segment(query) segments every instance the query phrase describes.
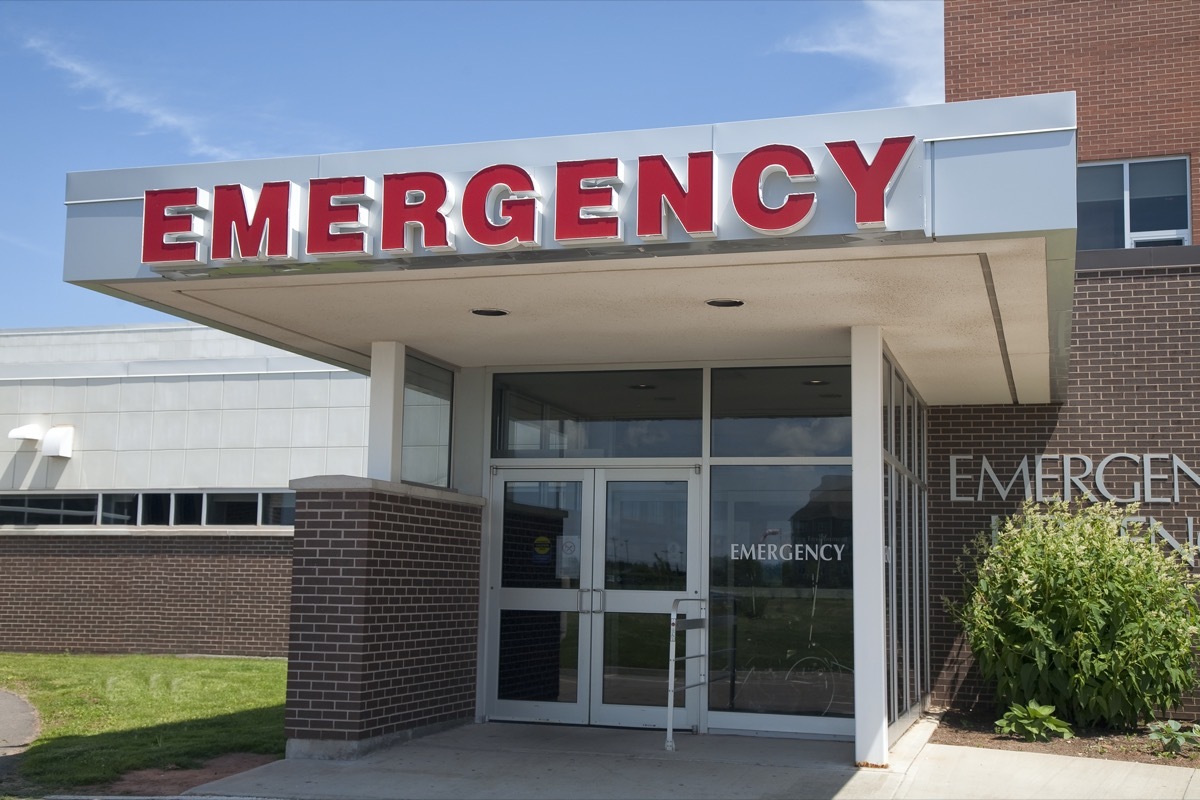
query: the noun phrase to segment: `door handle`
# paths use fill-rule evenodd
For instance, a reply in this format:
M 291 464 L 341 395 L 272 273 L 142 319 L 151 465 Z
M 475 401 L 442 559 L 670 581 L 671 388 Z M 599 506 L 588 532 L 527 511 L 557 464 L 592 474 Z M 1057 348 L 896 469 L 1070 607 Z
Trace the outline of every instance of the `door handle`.
M 579 589 L 577 596 L 577 611 L 581 614 L 587 614 L 591 613 L 591 608 L 590 591 L 585 589 Z M 589 598 L 585 604 L 585 597 Z
M 593 613 L 605 613 L 605 591 L 601 589 L 593 589 L 593 600 L 591 604 L 591 609 Z M 598 596 L 599 602 L 599 608 L 596 607 L 595 597 Z

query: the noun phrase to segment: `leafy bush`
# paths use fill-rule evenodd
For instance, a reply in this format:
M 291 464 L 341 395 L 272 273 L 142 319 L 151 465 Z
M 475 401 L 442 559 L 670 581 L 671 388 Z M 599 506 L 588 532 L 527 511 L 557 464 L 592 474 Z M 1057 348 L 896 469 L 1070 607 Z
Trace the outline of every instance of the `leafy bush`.
M 1148 726 L 1150 731 L 1149 739 L 1160 742 L 1164 753 L 1171 755 L 1180 754 L 1185 746 L 1195 746 L 1200 745 L 1200 724 L 1193 724 L 1190 729 L 1184 729 L 1177 720 L 1167 720 L 1162 722 L 1154 722 Z
M 1065 502 L 1057 501 L 1042 506 L 1028 502 L 1020 513 L 1007 519 L 992 543 L 982 536 L 975 548 L 975 576 L 964 604 L 956 610 L 984 677 L 995 685 L 997 703 L 1002 708 L 1033 697 L 1047 702 L 1076 725 L 1131 727 L 1162 709 L 1173 708 L 1196 681 L 1193 651 L 1200 633 L 1200 618 L 1187 565 L 1179 555 L 1154 544 L 1141 524 L 1123 525 L 1126 513 L 1136 513 L 1136 507 L 1121 509 L 1111 503 L 1094 504 L 1073 512 Z
M 1054 716 L 1055 707 L 1050 705 L 1041 705 L 1031 700 L 1027 705 L 1013 704 L 1003 717 L 995 723 L 997 733 L 1009 735 L 1020 735 L 1028 742 L 1049 740 L 1051 736 L 1061 736 L 1066 739 L 1073 738 L 1074 734 L 1069 724 Z

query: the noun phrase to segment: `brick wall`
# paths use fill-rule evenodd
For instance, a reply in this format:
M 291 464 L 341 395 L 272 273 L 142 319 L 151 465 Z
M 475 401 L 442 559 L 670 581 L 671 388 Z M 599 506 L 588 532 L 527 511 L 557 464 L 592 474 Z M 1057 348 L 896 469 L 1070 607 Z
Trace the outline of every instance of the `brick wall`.
M 0 533 L 0 650 L 20 652 L 175 653 L 282 657 L 286 654 L 292 542 L 291 535 L 201 534 L 109 534 L 15 533 Z
M 1067 399 L 1061 406 L 931 407 L 929 432 L 931 645 L 935 704 L 967 706 L 988 698 L 971 668 L 955 622 L 945 613 L 942 598 L 959 599 L 962 589 L 953 564 L 975 532 L 987 529 L 993 515 L 1005 515 L 1018 508 L 1022 486 L 1005 502 L 987 479 L 983 502 L 951 502 L 950 456 L 967 455 L 973 460 L 960 463 L 958 494 L 977 496 L 981 457 L 986 455 L 1003 484 L 1012 478 L 1022 457 L 1048 454 L 1086 455 L 1095 464 L 1110 453 L 1175 454 L 1195 470 L 1200 466 L 1200 266 L 1080 272 L 1076 280 L 1072 347 Z M 1143 504 L 1141 513 L 1151 515 L 1179 538 L 1186 534 L 1188 516 L 1200 527 L 1200 490 L 1185 478 L 1180 487 L 1180 502 Z M 1129 461 L 1110 471 L 1110 489 L 1132 496 L 1132 484 L 1144 481 L 1144 475 Z M 1062 480 L 1049 480 L 1046 493 L 1062 492 Z M 1170 479 L 1156 481 L 1159 493 L 1171 494 Z M 1170 474 L 1169 462 L 1159 462 L 1154 471 Z M 1200 710 L 1194 698 L 1184 705 L 1192 714 Z
M 946 101 L 955 101 L 1071 90 L 1077 92 L 1080 162 L 1167 155 L 1191 155 L 1192 218 L 1200 220 L 1200 67 L 1194 55 L 1200 44 L 1200 3 L 1164 0 L 944 0 Z
M 297 492 L 296 531 L 286 724 L 290 756 L 338 757 L 355 754 L 414 732 L 473 719 L 475 712 L 482 500 L 439 491 L 339 476 L 293 482 Z

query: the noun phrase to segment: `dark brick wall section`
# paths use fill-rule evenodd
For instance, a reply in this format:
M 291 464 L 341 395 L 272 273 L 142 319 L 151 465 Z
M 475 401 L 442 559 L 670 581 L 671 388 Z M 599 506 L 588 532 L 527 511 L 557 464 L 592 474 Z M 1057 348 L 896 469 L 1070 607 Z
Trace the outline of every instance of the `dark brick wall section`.
M 282 657 L 286 654 L 292 542 L 291 535 L 192 533 L 79 534 L 6 532 L 0 535 L 0 650 L 17 652 L 162 653 Z
M 397 487 L 391 491 L 375 488 L 356 490 L 305 489 L 298 482 L 286 728 L 288 739 L 356 743 L 471 719 L 475 713 L 482 501 L 472 498 L 455 501 L 450 493 Z M 381 482 L 347 479 L 369 487 Z M 355 746 L 333 754 L 353 754 Z
M 1096 461 L 1112 453 L 1175 454 L 1195 469 L 1200 461 L 1200 418 L 1197 414 L 1200 344 L 1200 271 L 1189 248 L 1163 248 L 1161 265 L 1134 269 L 1128 250 L 1080 253 L 1080 263 L 1122 268 L 1105 271 L 1081 271 L 1077 275 L 1068 396 L 1064 405 L 1037 407 L 946 407 L 930 409 L 930 503 L 932 642 L 935 704 L 989 701 L 941 599 L 961 597 L 953 562 L 974 532 L 988 528 L 992 516 L 1010 514 L 1017 502 L 1001 502 L 993 491 L 983 502 L 950 502 L 949 456 L 974 456 L 965 472 L 978 480 L 979 458 L 986 454 L 1005 483 L 1023 458 L 1041 454 L 1084 455 Z M 1079 161 L 1084 162 L 1181 155 L 1190 156 L 1192 220 L 1200 219 L 1200 76 L 1194 53 L 1200 42 L 1200 3 L 1164 0 L 944 0 L 946 100 L 950 102 L 1060 91 L 1077 92 Z M 1187 481 L 1178 503 L 1144 505 L 1142 513 L 1152 515 L 1176 536 L 1186 535 L 1188 516 L 1200 521 L 1200 496 Z M 1129 487 L 1137 478 L 1127 461 L 1114 475 L 1114 485 Z M 963 479 L 959 493 L 974 493 L 973 480 Z M 1200 706 L 1191 698 L 1184 711 L 1195 716 Z
M 986 455 L 1003 484 L 1012 478 L 1022 458 L 1029 457 L 1032 477 L 1034 455 L 1084 455 L 1095 464 L 1111 453 L 1175 454 L 1194 470 L 1200 469 L 1200 266 L 1083 272 L 1076 278 L 1072 349 L 1067 400 L 1062 406 L 931 407 L 929 429 L 931 645 L 935 704 L 967 706 L 990 699 L 973 671 L 956 624 L 945 611 L 942 598 L 960 599 L 962 586 L 954 565 L 974 533 L 988 529 L 993 515 L 1008 515 L 1020 505 L 1017 497 L 1002 502 L 988 478 L 983 502 L 951 502 L 950 456 L 970 456 L 972 461 L 960 463 L 958 494 L 976 496 L 981 457 Z M 1200 526 L 1200 490 L 1187 477 L 1180 481 L 1179 503 L 1143 503 L 1140 514 L 1152 516 L 1181 542 L 1187 537 L 1189 516 Z M 1127 462 L 1113 472 L 1109 489 L 1132 496 L 1134 483 L 1144 483 L 1143 472 Z M 1169 476 L 1152 482 L 1158 494 L 1172 495 L 1170 461 L 1155 461 L 1153 472 Z M 1186 701 L 1183 714 L 1194 717 L 1200 710 L 1197 697 Z M 1062 481 L 1048 480 L 1046 493 L 1062 491 Z M 1061 461 L 1048 463 L 1052 475 L 1061 475 Z M 1024 495 L 1019 480 L 1014 495 Z M 1092 477 L 1083 482 L 1094 489 Z
M 944 0 L 946 100 L 955 101 L 1072 90 L 1077 93 L 1080 162 L 1177 155 L 1191 156 L 1192 220 L 1200 219 L 1200 71 L 1193 54 L 1200 45 L 1200 3 L 1183 0 Z

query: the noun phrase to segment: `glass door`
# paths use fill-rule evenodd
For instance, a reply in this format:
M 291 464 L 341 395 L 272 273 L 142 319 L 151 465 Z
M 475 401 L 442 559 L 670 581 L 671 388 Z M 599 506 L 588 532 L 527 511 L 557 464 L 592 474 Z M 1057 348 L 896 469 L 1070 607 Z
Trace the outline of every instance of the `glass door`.
M 590 541 L 593 521 L 594 474 L 589 470 L 506 470 L 497 475 L 492 494 L 494 547 L 489 585 L 492 612 L 489 621 L 491 718 L 584 724 L 588 723 L 590 669 L 587 663 L 591 640 L 592 572 Z
M 593 724 L 650 727 L 664 727 L 668 673 L 669 617 L 675 598 L 699 598 L 699 528 L 698 477 L 690 470 L 608 470 L 597 471 L 593 549 L 593 586 L 602 590 L 599 614 L 592 613 L 592 658 L 591 720 Z M 680 664 L 677 683 L 682 685 L 686 666 L 691 667 L 689 683 L 694 683 L 698 672 L 694 659 Z M 686 632 L 677 635 L 678 655 L 688 653 L 686 637 Z M 676 709 L 689 706 L 682 691 L 676 695 Z M 695 724 L 694 713 L 679 715 L 680 723 Z M 694 612 L 696 604 L 686 603 L 681 609 Z
M 700 598 L 700 526 L 699 479 L 692 469 L 501 470 L 493 488 L 493 530 L 500 534 L 489 587 L 491 595 L 491 718 L 621 726 L 662 727 L 665 723 L 669 615 L 675 598 Z M 696 691 L 676 695 L 677 718 L 681 727 L 696 722 Z M 680 664 L 679 679 L 694 683 L 701 667 L 696 658 Z M 686 639 L 679 646 L 679 655 L 689 652 Z

